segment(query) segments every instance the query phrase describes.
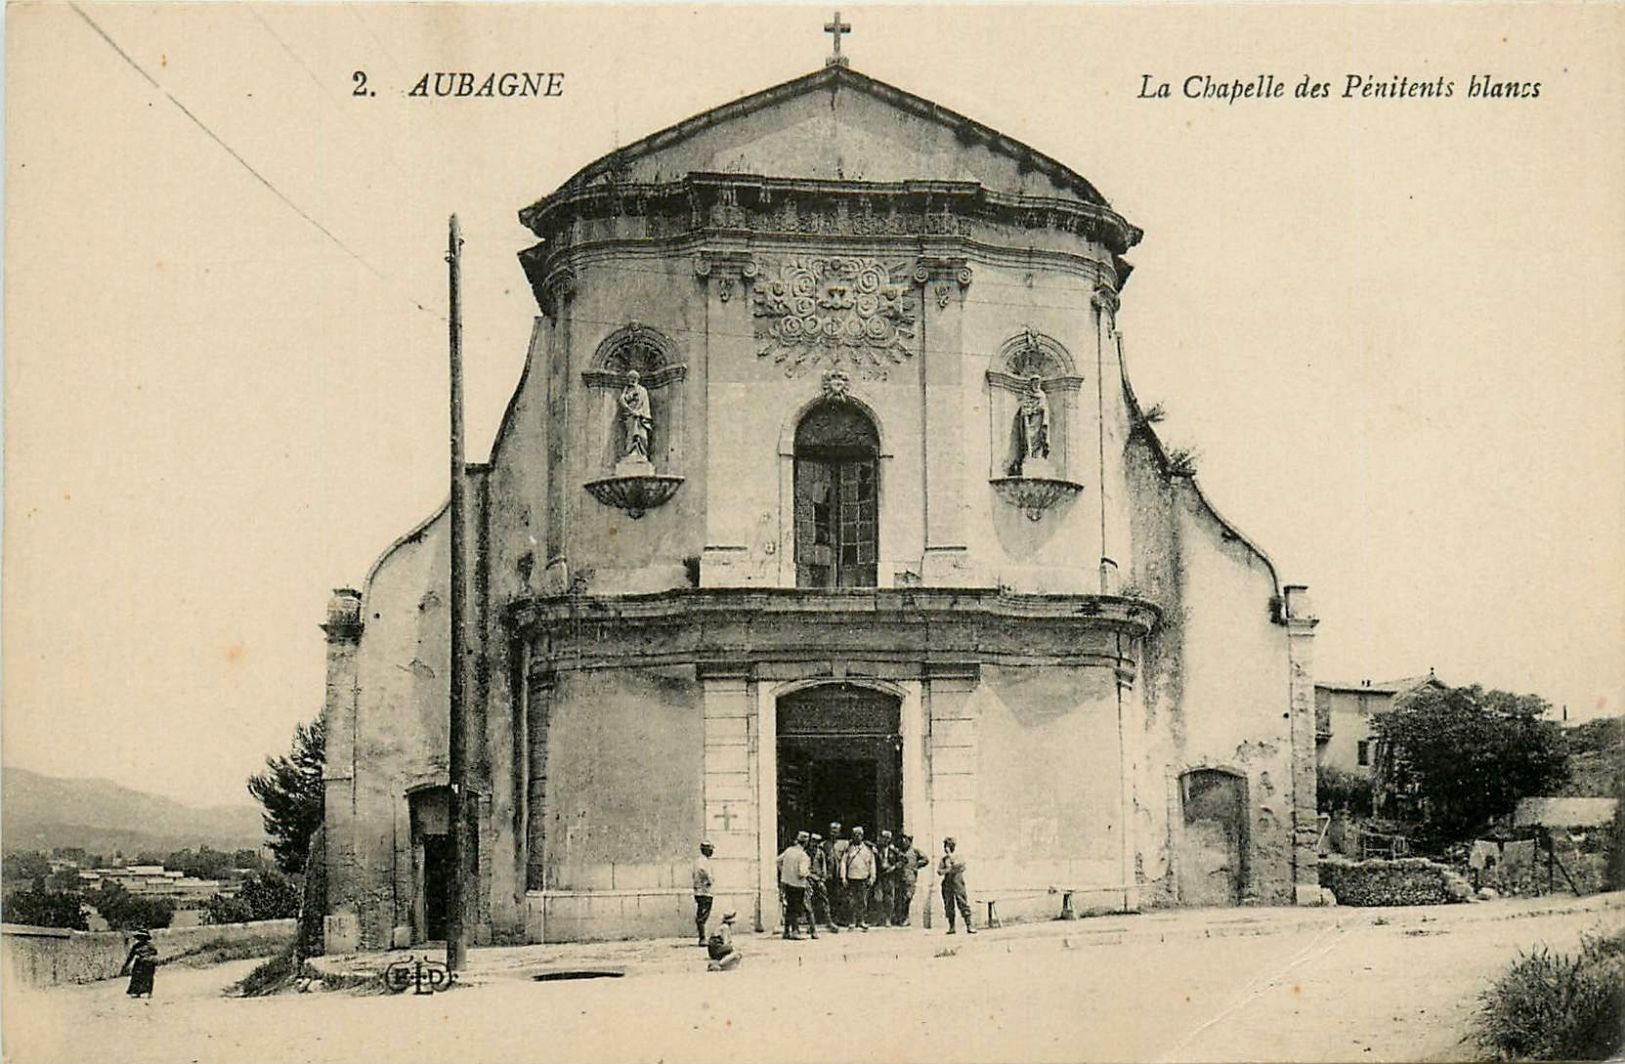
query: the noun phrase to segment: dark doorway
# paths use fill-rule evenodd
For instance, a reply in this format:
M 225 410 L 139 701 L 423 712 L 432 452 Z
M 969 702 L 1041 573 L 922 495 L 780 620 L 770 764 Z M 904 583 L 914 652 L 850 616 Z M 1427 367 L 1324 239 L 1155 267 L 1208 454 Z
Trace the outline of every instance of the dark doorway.
M 424 911 L 425 938 L 429 940 L 445 940 L 448 930 L 447 892 L 450 878 L 450 835 L 426 836 L 423 841 Z
M 1248 801 L 1245 778 L 1220 769 L 1199 769 L 1183 774 L 1179 779 L 1185 829 L 1177 856 L 1179 895 L 1185 905 L 1233 906 L 1241 901 L 1246 877 L 1246 832 Z
M 897 699 L 881 691 L 850 684 L 830 684 L 793 693 L 778 700 L 778 831 L 781 850 L 801 829 L 823 833 L 831 821 L 840 821 L 846 831 L 861 825 L 871 841 L 881 829 L 902 830 L 902 762 Z
M 413 907 L 414 938 L 419 942 L 445 940 L 448 930 L 448 912 L 447 898 L 452 871 L 448 789 L 441 787 L 431 787 L 413 792 L 408 796 L 413 849 L 415 897 Z
M 794 526 L 797 587 L 875 587 L 877 582 L 878 518 L 878 433 L 869 418 L 852 402 L 829 401 L 818 404 L 804 417 L 796 431 L 794 479 Z

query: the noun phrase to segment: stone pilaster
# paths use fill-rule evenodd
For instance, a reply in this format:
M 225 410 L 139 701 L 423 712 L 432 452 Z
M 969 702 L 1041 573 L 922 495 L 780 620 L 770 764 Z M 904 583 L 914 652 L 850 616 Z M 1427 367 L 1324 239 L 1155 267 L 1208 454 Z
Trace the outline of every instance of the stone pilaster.
M 717 456 L 748 453 L 748 448 L 770 445 L 743 435 L 748 420 L 738 417 L 732 406 L 740 400 L 741 390 L 736 378 L 740 367 L 754 357 L 748 352 L 752 331 L 749 287 L 759 268 L 742 243 L 723 242 L 707 247 L 694 258 L 694 272 L 705 291 L 701 329 L 692 338 L 704 351 L 698 356 L 703 365 L 705 453 L 714 466 Z M 705 476 L 705 533 L 700 574 L 702 586 L 731 586 L 748 581 L 749 546 L 753 537 L 750 521 L 754 511 L 745 482 L 722 474 Z
M 1306 586 L 1288 585 L 1284 590 L 1282 617 L 1288 633 L 1289 669 L 1289 706 L 1291 731 L 1293 804 L 1292 809 L 1293 842 L 1292 861 L 1296 904 L 1320 904 L 1317 846 L 1318 827 L 1313 650 L 1314 627 L 1319 623 L 1313 613 Z
M 544 890 L 546 886 L 545 876 L 546 808 L 548 773 L 548 735 L 553 706 L 555 679 L 551 672 L 527 678 L 526 711 L 527 749 L 526 784 L 526 869 L 525 884 L 528 891 Z
M 327 643 L 325 694 L 322 717 L 326 730 L 326 755 L 324 763 L 325 837 L 328 892 L 328 914 L 324 920 L 324 946 L 328 953 L 350 952 L 359 947 L 358 893 L 360 886 L 356 847 L 355 759 L 357 719 L 357 655 L 363 630 L 361 592 L 348 588 L 338 588 L 331 595 L 323 628 Z
M 965 854 L 981 853 L 976 834 L 977 761 L 978 757 L 977 724 L 971 698 L 981 678 L 976 664 L 954 665 L 928 665 L 926 685 L 928 740 L 930 823 L 920 849 L 938 858 L 942 854 L 942 838 L 953 837 Z M 922 888 L 929 882 L 922 874 Z
M 718 917 L 729 909 L 741 912 L 741 922 L 754 911 L 756 925 L 760 927 L 763 908 L 760 903 L 761 832 L 763 787 L 760 760 L 764 755 L 759 729 L 760 712 L 747 665 L 735 666 L 706 666 L 700 674 L 703 691 L 703 795 L 704 835 L 716 847 L 712 863 Z M 775 778 L 770 764 L 765 774 L 770 789 Z M 773 906 L 765 912 L 776 913 L 776 880 Z M 769 837 L 766 844 L 770 849 L 775 840 Z M 771 735 L 765 744 L 771 751 Z M 771 854 L 766 863 L 772 867 Z
M 1123 911 L 1136 912 L 1140 909 L 1139 870 L 1140 861 L 1136 828 L 1139 820 L 1139 769 L 1145 712 L 1142 684 L 1138 682 L 1138 658 L 1143 655 L 1143 642 L 1119 635 L 1118 661 L 1115 670 L 1117 688 L 1120 788 L 1121 873 L 1123 886 Z
M 942 252 L 921 255 L 912 278 L 922 288 L 919 364 L 925 437 L 924 464 L 925 535 L 921 577 L 929 585 L 963 585 L 967 560 L 967 533 L 965 527 L 964 462 L 963 327 L 965 299 L 973 274 L 965 256 Z

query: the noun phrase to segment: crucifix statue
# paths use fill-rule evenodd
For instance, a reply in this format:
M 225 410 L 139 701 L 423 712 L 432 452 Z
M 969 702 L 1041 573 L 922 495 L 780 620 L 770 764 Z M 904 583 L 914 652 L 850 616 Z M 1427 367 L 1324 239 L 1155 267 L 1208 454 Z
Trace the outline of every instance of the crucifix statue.
M 851 24 L 842 22 L 839 10 L 834 12 L 833 20 L 824 26 L 824 32 L 831 34 L 833 39 L 833 54 L 826 59 L 826 66 L 849 66 L 849 59 L 841 54 L 841 36 L 852 31 Z

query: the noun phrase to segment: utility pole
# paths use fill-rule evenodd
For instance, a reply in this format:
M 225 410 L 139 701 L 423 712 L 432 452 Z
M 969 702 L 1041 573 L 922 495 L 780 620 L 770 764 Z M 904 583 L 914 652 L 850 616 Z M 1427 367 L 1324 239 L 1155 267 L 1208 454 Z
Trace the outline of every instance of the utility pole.
M 463 624 L 465 608 L 463 530 L 464 514 L 464 450 L 460 281 L 460 251 L 462 242 L 457 217 L 452 215 L 449 222 L 449 363 L 450 391 L 450 499 L 449 506 L 450 540 L 450 651 L 448 809 L 451 874 L 446 895 L 447 917 L 446 961 L 448 970 L 455 973 L 465 967 L 467 948 L 464 909 L 465 864 L 467 855 L 464 799 L 466 791 L 464 702 L 466 673 Z

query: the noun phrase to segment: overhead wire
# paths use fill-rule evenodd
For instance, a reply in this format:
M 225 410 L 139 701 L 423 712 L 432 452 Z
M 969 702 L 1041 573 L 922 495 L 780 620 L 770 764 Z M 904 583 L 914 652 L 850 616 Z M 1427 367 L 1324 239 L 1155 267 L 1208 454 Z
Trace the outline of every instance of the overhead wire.
M 69 7 L 111 48 L 152 87 L 163 94 L 180 112 L 259 183 L 347 255 L 361 265 L 417 309 L 444 321 L 445 317 L 404 292 L 395 281 L 347 244 L 320 221 L 304 209 L 279 188 L 147 71 L 100 25 L 86 13 L 80 5 L 70 1 Z

